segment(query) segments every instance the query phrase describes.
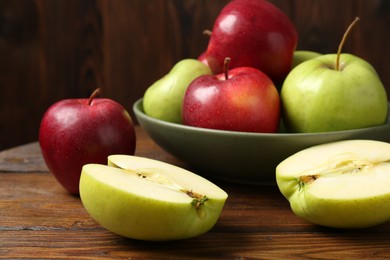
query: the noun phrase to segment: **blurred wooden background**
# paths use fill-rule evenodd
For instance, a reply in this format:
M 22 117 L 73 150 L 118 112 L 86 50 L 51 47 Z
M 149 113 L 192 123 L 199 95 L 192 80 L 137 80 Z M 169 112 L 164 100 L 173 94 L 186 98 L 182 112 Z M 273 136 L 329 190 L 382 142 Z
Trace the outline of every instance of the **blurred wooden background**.
M 146 88 L 153 82 L 168 72 L 172 65 L 181 59 L 189 57 L 195 58 L 207 47 L 207 37 L 202 34 L 203 29 L 211 29 L 216 15 L 229 0 L 0 0 L 0 150 L 13 146 L 37 140 L 40 121 L 45 110 L 52 104 L 60 99 L 86 97 L 97 87 L 103 87 L 103 96 L 114 99 L 122 104 L 131 112 L 133 103 L 142 96 Z M 325 53 L 336 52 L 338 44 L 347 26 L 356 16 L 360 16 L 361 22 L 354 30 L 344 49 L 369 61 L 377 70 L 386 87 L 390 90 L 390 33 L 390 0 L 272 0 L 272 2 L 286 13 L 297 27 L 300 36 L 298 49 L 309 49 Z

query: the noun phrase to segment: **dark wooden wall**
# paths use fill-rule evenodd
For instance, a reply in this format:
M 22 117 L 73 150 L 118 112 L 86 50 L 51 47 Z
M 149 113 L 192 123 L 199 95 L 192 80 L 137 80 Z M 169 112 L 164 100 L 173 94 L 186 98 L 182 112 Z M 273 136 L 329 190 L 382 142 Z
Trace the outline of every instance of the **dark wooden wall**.
M 207 37 L 202 34 L 203 29 L 211 28 L 214 20 L 220 10 L 228 1 L 223 0 L 28 0 L 0 0 L 0 149 L 37 140 L 40 121 L 45 110 L 56 101 L 66 98 L 87 97 L 97 87 L 103 87 L 104 96 L 117 100 L 130 111 L 133 103 L 141 97 L 148 86 L 167 72 L 178 60 L 189 57 L 196 58 L 207 46 Z M 335 52 L 344 31 L 355 16 L 360 16 L 362 22 L 355 28 L 343 51 L 363 57 L 374 65 L 387 88 L 390 89 L 390 56 L 389 52 L 390 40 L 390 0 L 273 0 L 293 21 L 299 32 L 299 49 L 310 49 L 325 53 Z

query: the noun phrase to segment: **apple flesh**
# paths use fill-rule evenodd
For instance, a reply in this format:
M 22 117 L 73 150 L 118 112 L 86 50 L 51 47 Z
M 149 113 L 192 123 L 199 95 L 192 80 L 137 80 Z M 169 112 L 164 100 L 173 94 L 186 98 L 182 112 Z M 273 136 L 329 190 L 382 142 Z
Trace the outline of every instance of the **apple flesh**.
M 276 176 L 277 184 L 281 192 L 289 201 L 292 209 L 295 214 L 310 222 L 320 225 L 338 228 L 366 228 L 390 221 L 390 144 L 385 142 L 369 140 L 347 140 L 315 146 L 301 151 L 291 156 L 279 164 L 276 169 Z
M 354 55 L 348 54 L 340 54 L 340 70 L 335 70 L 335 63 L 337 58 L 337 54 L 328 54 L 308 60 L 294 68 L 289 74 L 284 82 L 281 91 L 281 98 L 283 110 L 283 119 L 288 131 L 301 133 L 337 131 L 355 129 L 385 124 L 387 117 L 388 103 L 386 91 L 378 75 L 373 67 L 366 61 Z
M 222 73 L 224 70 L 224 61 L 225 57 L 231 57 L 232 61 L 229 68 L 244 67 L 253 67 L 262 71 L 270 77 L 276 85 L 280 84 L 284 79 L 290 70 L 292 65 L 293 53 L 296 47 L 298 39 L 296 28 L 285 14 L 273 4 L 264 0 L 232 0 L 221 11 L 215 20 L 207 49 L 207 61 L 214 74 Z
M 80 196 L 83 204 L 89 214 L 105 228 L 119 235 L 140 240 L 156 241 L 186 239 L 200 235 L 211 229 L 217 221 L 227 198 L 227 194 L 217 186 L 209 181 L 191 172 L 173 165 L 159 161 L 141 157 L 121 155 L 111 155 L 108 159 L 108 165 L 90 164 L 83 166 L 80 182 Z
M 135 130 L 130 116 L 123 106 L 113 100 L 104 98 L 94 98 L 92 99 L 68 99 L 59 101 L 52 105 L 45 113 L 42 119 L 39 131 L 39 142 L 42 154 L 45 162 L 50 171 L 64 188 L 72 194 L 79 195 L 79 181 L 81 170 L 83 165 L 89 163 L 106 163 L 108 155 L 120 153 L 123 154 L 134 154 L 136 142 Z
M 210 68 L 200 61 L 195 59 L 184 59 L 175 64 L 169 73 L 151 85 L 146 91 L 144 95 L 143 104 L 144 110 L 146 114 L 152 117 L 169 122 L 176 123 L 182 123 L 182 105 L 185 92 L 189 84 L 197 77 L 203 75 L 211 74 Z
M 277 132 L 280 120 L 280 100 L 278 92 L 275 86 L 269 77 L 257 69 L 248 67 L 242 67 L 230 70 L 226 73 L 215 75 L 207 75 L 199 77 L 192 82 L 186 91 L 183 103 L 183 123 L 186 125 L 213 129 L 248 132 Z

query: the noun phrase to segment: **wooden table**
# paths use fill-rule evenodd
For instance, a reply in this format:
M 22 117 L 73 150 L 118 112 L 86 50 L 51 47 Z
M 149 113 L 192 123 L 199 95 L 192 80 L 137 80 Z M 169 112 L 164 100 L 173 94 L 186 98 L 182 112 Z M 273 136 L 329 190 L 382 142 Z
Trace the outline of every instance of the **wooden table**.
M 212 180 L 230 195 L 220 219 L 212 230 L 205 234 L 192 239 L 167 242 L 146 242 L 124 238 L 107 231 L 89 217 L 78 197 L 68 194 L 56 181 L 48 171 L 42 159 L 37 142 L 0 152 L 0 258 L 26 258 L 47 259 L 51 258 L 90 259 L 200 259 L 247 259 L 251 258 L 272 259 L 299 259 L 310 258 L 335 259 L 390 258 L 390 223 L 369 229 L 357 230 L 339 230 L 312 225 L 296 217 L 291 211 L 288 203 L 279 192 L 277 186 L 251 186 Z M 187 166 L 162 150 L 137 126 L 137 155 L 148 157 L 172 163 L 183 167 Z

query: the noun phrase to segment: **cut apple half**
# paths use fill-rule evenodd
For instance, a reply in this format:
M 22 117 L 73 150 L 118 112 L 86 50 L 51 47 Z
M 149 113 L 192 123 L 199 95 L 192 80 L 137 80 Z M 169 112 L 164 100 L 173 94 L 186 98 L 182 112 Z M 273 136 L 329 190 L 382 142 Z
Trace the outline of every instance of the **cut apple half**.
M 88 213 L 100 224 L 107 229 L 117 234 L 127 237 L 142 240 L 173 240 L 194 237 L 209 231 L 216 223 L 222 211 L 228 195 L 220 188 L 206 179 L 187 170 L 170 164 L 155 160 L 141 157 L 124 155 L 110 155 L 108 159 L 108 165 L 88 164 L 83 167 L 80 182 L 80 196 L 83 204 Z
M 281 192 L 289 201 L 292 209 L 295 214 L 313 223 L 325 226 L 341 228 L 363 228 L 377 225 L 390 220 L 390 144 L 385 142 L 369 140 L 347 140 L 315 146 L 301 151 L 291 156 L 279 164 L 276 169 L 276 176 L 277 184 Z

